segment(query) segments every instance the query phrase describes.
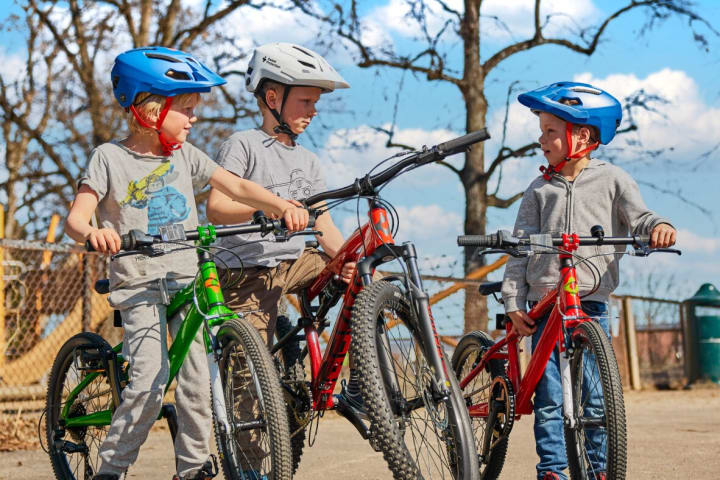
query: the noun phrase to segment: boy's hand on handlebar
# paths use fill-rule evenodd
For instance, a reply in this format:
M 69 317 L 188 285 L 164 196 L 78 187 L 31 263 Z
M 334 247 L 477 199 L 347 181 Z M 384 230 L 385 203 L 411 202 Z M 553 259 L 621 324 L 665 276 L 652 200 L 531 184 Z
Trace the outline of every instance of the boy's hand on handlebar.
M 675 244 L 676 230 L 668 224 L 663 223 L 656 226 L 651 232 L 650 247 L 653 248 L 666 248 Z
M 509 312 L 505 313 L 510 319 L 513 325 L 513 330 L 520 335 L 525 336 L 529 336 L 533 334 L 536 330 L 535 322 L 529 317 L 525 311 L 521 310 Z
M 289 231 L 299 231 L 305 229 L 308 223 L 309 217 L 309 212 L 298 203 L 300 202 L 290 201 L 290 206 L 284 210 L 282 216 L 285 221 L 286 226 Z
M 115 254 L 120 251 L 121 243 L 121 239 L 119 235 L 115 230 L 108 228 L 104 228 L 100 229 L 96 229 L 89 233 L 86 238 L 95 250 L 102 253 L 108 253 Z

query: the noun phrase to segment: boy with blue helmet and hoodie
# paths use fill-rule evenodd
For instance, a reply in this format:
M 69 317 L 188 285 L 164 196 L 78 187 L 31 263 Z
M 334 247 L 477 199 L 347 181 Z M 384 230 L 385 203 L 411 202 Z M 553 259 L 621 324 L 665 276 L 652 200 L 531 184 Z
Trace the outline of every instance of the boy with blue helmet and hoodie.
M 194 111 L 202 93 L 226 82 L 188 53 L 161 47 L 144 47 L 125 52 L 116 58 L 111 77 L 115 97 L 128 114 L 130 135 L 124 139 L 103 144 L 93 150 L 66 223 L 66 232 L 77 241 L 88 241 L 100 252 L 118 253 L 120 246 L 119 233 L 135 229 L 157 233 L 160 226 L 180 223 L 186 230 L 197 227 L 198 219 L 193 190 L 209 183 L 234 199 L 283 218 L 291 230 L 303 229 L 307 223 L 307 212 L 272 194 L 253 182 L 240 178 L 217 166 L 208 156 L 185 140 L 196 119 Z M 99 449 L 100 466 L 80 461 L 85 467 L 84 478 L 117 480 L 135 460 L 152 424 L 158 417 L 169 370 L 166 340 L 168 322 L 172 336 L 176 334 L 180 319 L 167 320 L 161 285 L 165 284 L 173 294 L 195 277 L 197 260 L 194 249 L 181 249 L 159 257 L 129 256 L 115 259 L 110 266 L 110 303 L 123 315 L 123 355 L 130 365 L 129 384 L 122 390 L 122 401 L 115 411 L 107 434 Z M 209 440 L 211 431 L 210 380 L 202 333 L 198 333 L 179 372 L 175 396 L 178 419 L 175 447 L 177 472 L 180 479 L 211 479 Z M 89 222 L 95 213 L 100 228 L 92 227 Z
M 675 230 L 669 222 L 646 208 L 636 183 L 627 173 L 610 163 L 589 158 L 590 152 L 602 144 L 607 144 L 613 139 L 622 117 L 621 104 L 608 93 L 591 85 L 572 82 L 559 82 L 520 95 L 518 100 L 538 115 L 541 134 L 538 142 L 549 165 L 541 168 L 542 175 L 537 177 L 524 193 L 514 228 L 514 236 L 526 237 L 532 234 L 570 234 L 589 235 L 592 225 L 603 225 L 607 236 L 651 235 L 651 247 L 668 247 L 675 243 Z M 536 450 L 540 458 L 537 468 L 537 478 L 543 480 L 567 479 L 564 470 L 568 467 L 564 438 L 562 384 L 559 363 L 559 351 L 555 349 L 536 388 L 534 400 Z M 534 349 L 547 322 L 548 315 L 535 322 L 526 314 L 526 302 L 531 306 L 556 286 L 559 268 L 558 255 L 536 255 L 530 258 L 511 258 L 506 265 L 502 291 L 506 312 L 513 324 L 513 329 L 521 335 L 531 336 Z M 593 259 L 576 265 L 583 311 L 595 318 L 609 336 L 607 304 L 610 293 L 618 286 L 620 254 L 626 247 L 579 247 L 577 255 Z M 605 479 L 607 474 L 607 437 L 599 428 L 586 442 L 589 479 L 594 480 Z M 601 405 L 602 393 L 594 390 L 586 408 Z M 594 274 L 590 271 L 589 262 L 593 263 L 601 275 L 599 287 L 593 291 Z

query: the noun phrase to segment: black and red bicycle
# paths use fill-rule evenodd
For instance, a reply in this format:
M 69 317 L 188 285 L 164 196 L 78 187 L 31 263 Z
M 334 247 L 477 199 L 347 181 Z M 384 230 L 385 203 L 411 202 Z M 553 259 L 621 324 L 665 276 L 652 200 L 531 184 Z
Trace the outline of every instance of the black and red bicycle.
M 319 213 L 350 199 L 367 198 L 369 221 L 358 228 L 310 286 L 300 296 L 302 314 L 295 326 L 281 316 L 278 320 L 277 341 L 272 349 L 280 369 L 290 416 L 294 468 L 298 465 L 308 427 L 327 410 L 335 409 L 350 421 L 375 449 L 382 452 L 396 479 L 438 478 L 478 479 L 477 459 L 468 413 L 448 360 L 439 341 L 429 304 L 429 297 L 423 286 L 418 267 L 416 249 L 411 242 L 395 245 L 396 214 L 392 206 L 379 197 L 380 189 L 405 172 L 466 150 L 470 145 L 490 138 L 484 129 L 419 152 L 414 152 L 376 175 L 369 174 L 350 185 L 313 196 L 303 202 L 308 205 L 324 204 Z M 333 394 L 343 362 L 350 348 L 360 375 L 360 386 L 366 409 L 366 416 L 342 404 Z M 392 261 L 400 261 L 404 274 L 373 281 L 374 268 Z M 323 354 L 318 337 L 330 324 L 327 313 L 341 300 L 342 305 Z M 357 270 L 349 286 L 338 279 L 342 266 L 348 262 L 357 262 Z M 311 381 L 305 379 L 304 360 L 309 355 Z
M 516 238 L 504 231 L 489 235 L 470 235 L 457 237 L 459 246 L 479 247 L 480 254 L 503 253 L 518 256 L 545 254 L 560 255 L 560 277 L 556 288 L 546 294 L 527 314 L 534 321 L 551 312 L 523 376 L 519 362 L 519 334 L 514 331 L 509 320 L 500 315 L 501 324 L 506 328 L 506 336 L 497 342 L 484 332 L 476 331 L 463 336 L 452 358 L 452 364 L 459 381 L 472 421 L 482 480 L 498 478 L 505 460 L 509 435 L 515 420 L 533 412 L 531 399 L 554 349 L 558 347 L 562 382 L 564 430 L 570 477 L 574 480 L 625 479 L 627 456 L 625 414 L 622 386 L 614 353 L 608 337 L 600 325 L 582 310 L 575 266 L 589 260 L 575 253 L 579 246 L 630 245 L 636 247 L 630 254 L 643 257 L 655 252 L 681 253 L 673 248 L 650 249 L 648 236 L 605 237 L 602 227 L 596 225 L 588 238 L 565 234 L 561 236 L 533 235 L 528 238 Z M 484 295 L 496 294 L 501 291 L 502 282 L 493 282 L 480 285 L 480 293 Z M 610 255 L 625 254 L 613 251 Z

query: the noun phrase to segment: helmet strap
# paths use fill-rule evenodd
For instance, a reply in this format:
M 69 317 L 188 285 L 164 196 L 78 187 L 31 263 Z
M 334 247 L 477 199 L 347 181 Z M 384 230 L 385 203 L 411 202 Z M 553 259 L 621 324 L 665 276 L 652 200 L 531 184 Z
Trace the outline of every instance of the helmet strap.
M 181 148 L 182 144 L 178 142 L 173 142 L 167 139 L 160 129 L 171 107 L 173 97 L 166 97 L 164 106 L 154 126 L 150 125 L 138 112 L 133 104 L 129 108 L 140 125 L 146 128 L 153 129 L 158 134 L 158 138 L 163 148 L 163 156 L 167 156 L 171 155 L 173 151 Z
M 266 91 L 263 90 L 261 99 L 276 120 L 278 124 L 273 128 L 273 132 L 277 134 L 284 134 L 289 136 L 294 145 L 298 135 L 293 132 L 290 127 L 282 118 L 282 111 L 285 103 L 289 95 L 290 90 L 293 86 L 289 85 L 285 85 L 282 101 L 279 110 L 274 109 L 269 106 L 266 99 Z
M 596 142 L 577 152 L 573 152 L 574 146 L 572 136 L 573 124 L 570 122 L 566 122 L 566 137 L 568 148 L 568 155 L 563 161 L 556 165 L 541 166 L 540 170 L 543 174 L 543 178 L 547 181 L 549 181 L 552 175 L 561 171 L 568 162 L 574 160 L 582 158 L 587 154 L 598 147 L 600 142 Z

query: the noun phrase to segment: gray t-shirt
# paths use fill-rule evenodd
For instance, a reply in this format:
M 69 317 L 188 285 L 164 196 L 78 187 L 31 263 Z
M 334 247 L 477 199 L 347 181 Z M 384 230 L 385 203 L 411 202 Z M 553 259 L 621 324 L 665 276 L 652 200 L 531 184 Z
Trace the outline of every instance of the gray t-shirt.
M 134 229 L 156 235 L 160 226 L 171 224 L 181 224 L 187 229 L 193 229 L 199 224 L 193 189 L 205 186 L 217 167 L 216 163 L 200 150 L 187 142 L 168 157 L 138 154 L 116 142 L 101 144 L 92 151 L 85 175 L 79 180 L 78 185 L 85 184 L 97 193 L 99 202 L 96 211 L 99 227 L 113 229 L 122 235 Z M 194 249 L 187 249 L 152 258 L 140 255 L 127 256 L 116 259 L 110 265 L 111 291 L 136 290 L 138 286 L 164 277 L 172 282 L 193 277 L 197 270 L 197 257 Z M 114 303 L 125 300 L 124 296 L 115 294 Z M 177 246 L 165 245 L 166 250 L 174 250 Z
M 320 170 L 318 156 L 299 145 L 288 146 L 270 136 L 260 129 L 256 128 L 235 133 L 221 145 L 217 158 L 217 163 L 234 174 L 259 184 L 282 198 L 300 200 L 326 190 L 325 183 Z M 273 267 L 283 260 L 293 260 L 298 258 L 304 249 L 305 236 L 297 236 L 286 242 L 274 242 L 271 234 L 262 241 L 241 246 L 239 244 L 261 240 L 260 234 L 253 234 L 220 238 L 220 246 L 230 249 L 242 259 L 244 266 L 258 266 Z M 226 252 L 220 252 L 218 256 L 230 268 L 240 268 L 240 263 L 236 257 Z

